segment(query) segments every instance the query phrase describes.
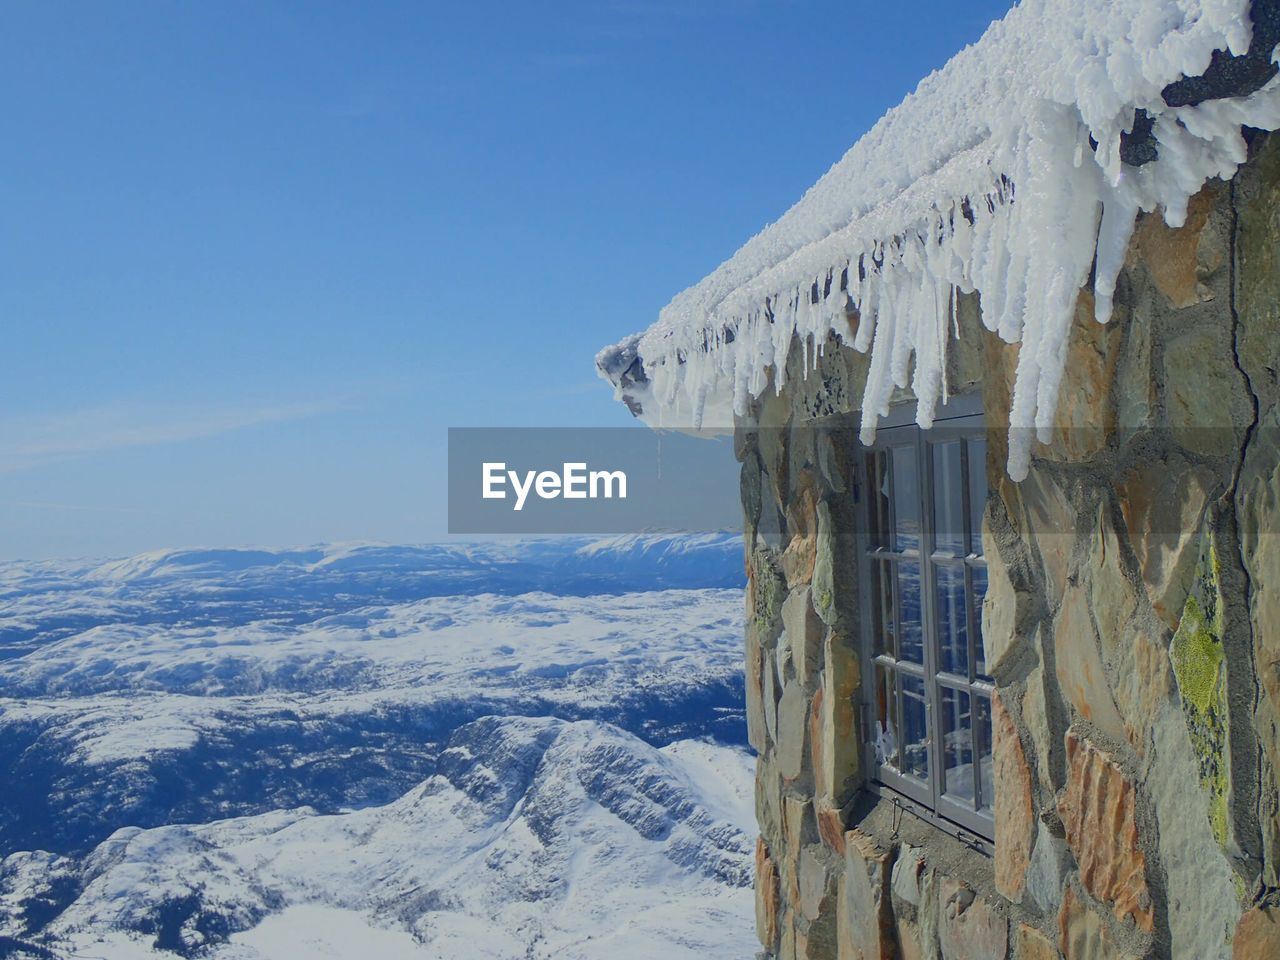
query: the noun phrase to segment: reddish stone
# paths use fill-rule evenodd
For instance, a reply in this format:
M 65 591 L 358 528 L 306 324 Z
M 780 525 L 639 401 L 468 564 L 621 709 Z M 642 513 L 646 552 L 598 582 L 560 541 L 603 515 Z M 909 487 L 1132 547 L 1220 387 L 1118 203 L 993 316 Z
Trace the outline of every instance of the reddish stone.
M 995 793 L 994 813 L 995 825 L 995 883 L 997 891 L 1009 900 L 1017 902 L 1021 899 L 1035 831 L 1031 774 L 1017 730 L 998 693 L 992 696 L 993 752 L 993 778 L 998 787 Z
M 785 515 L 793 536 L 779 559 L 789 588 L 794 588 L 811 582 L 817 551 L 817 530 L 816 507 L 817 501 L 812 485 L 812 481 L 806 473 L 806 483 L 792 499 Z
M 1153 213 L 1140 217 L 1134 233 L 1134 245 L 1148 274 L 1160 292 L 1173 307 L 1182 308 L 1202 302 L 1212 296 L 1201 280 L 1201 274 L 1221 265 L 1212 260 L 1201 264 L 1201 235 L 1207 223 L 1215 201 L 1214 190 L 1206 187 L 1190 199 L 1185 220 L 1182 226 L 1173 228 L 1166 225 L 1163 217 Z
M 1132 917 L 1142 930 L 1152 932 L 1154 925 L 1154 913 L 1146 877 L 1146 860 L 1138 842 L 1136 814 L 1136 791 L 1119 766 L 1103 752 L 1070 729 L 1065 738 L 1068 764 L 1068 779 L 1065 791 L 1058 804 L 1068 843 L 1076 857 L 1084 888 L 1099 900 L 1110 904 L 1118 918 Z
M 839 855 L 843 856 L 845 852 L 845 831 L 842 814 L 839 810 L 820 802 L 815 802 L 815 811 L 818 833 L 824 844 Z
M 1233 960 L 1274 960 L 1280 956 L 1280 908 L 1270 907 L 1255 907 L 1244 914 L 1239 921 L 1234 937 L 1232 956 Z
M 758 837 L 755 860 L 756 872 L 755 902 L 757 932 L 761 943 L 765 949 L 771 951 L 776 948 L 778 939 L 779 879 L 777 869 L 763 838 Z
M 824 686 L 820 683 L 811 701 L 808 720 L 809 732 L 811 771 L 816 782 L 822 782 L 829 778 L 827 773 L 826 764 L 827 757 L 823 748 L 823 738 L 822 734 L 823 714 Z

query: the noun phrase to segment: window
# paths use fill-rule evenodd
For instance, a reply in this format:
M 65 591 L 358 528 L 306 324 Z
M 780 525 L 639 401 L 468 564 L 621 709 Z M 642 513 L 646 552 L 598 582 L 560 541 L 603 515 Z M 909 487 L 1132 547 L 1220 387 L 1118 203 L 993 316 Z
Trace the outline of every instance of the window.
M 867 751 L 879 782 L 943 818 L 990 839 L 992 832 L 991 676 L 987 675 L 980 629 L 981 604 L 988 582 L 982 550 L 981 521 L 986 499 L 985 436 L 980 415 L 948 418 L 925 432 L 911 423 L 880 428 L 875 446 L 864 449 L 867 528 L 864 587 L 868 691 Z

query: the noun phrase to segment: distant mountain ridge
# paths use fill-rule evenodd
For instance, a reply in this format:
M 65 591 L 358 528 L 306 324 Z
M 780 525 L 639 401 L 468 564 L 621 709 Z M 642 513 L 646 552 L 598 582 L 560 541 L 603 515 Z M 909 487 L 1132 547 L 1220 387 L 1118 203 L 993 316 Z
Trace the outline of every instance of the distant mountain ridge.
M 513 595 L 543 590 L 566 597 L 678 588 L 742 587 L 745 583 L 740 534 L 710 533 L 693 535 L 637 534 L 605 538 L 571 537 L 411 546 L 362 543 L 275 550 L 248 548 L 165 550 L 114 560 L 0 561 L 0 660 L 20 655 L 35 644 L 110 622 L 178 623 L 188 619 L 231 626 L 268 616 L 300 622 L 374 603 L 398 603 L 429 597 L 493 593 Z

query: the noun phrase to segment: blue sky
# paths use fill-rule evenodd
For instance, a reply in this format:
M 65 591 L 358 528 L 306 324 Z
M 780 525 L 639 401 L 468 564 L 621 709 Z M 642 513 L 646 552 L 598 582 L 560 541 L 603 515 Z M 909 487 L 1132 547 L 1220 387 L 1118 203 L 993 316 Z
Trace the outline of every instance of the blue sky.
M 674 293 L 698 280 L 797 199 L 884 112 L 1007 9 L 1008 3 L 671 2 L 493 3 L 42 3 L 7 3 L 0 13 L 0 92 L 6 144 L 0 152 L 0 311 L 6 335 L 0 357 L 0 557 L 107 556 L 180 545 L 295 544 L 354 539 L 416 541 L 439 538 L 446 530 L 444 448 L 447 426 L 627 425 L 631 419 L 593 372 L 595 350 L 649 324 Z

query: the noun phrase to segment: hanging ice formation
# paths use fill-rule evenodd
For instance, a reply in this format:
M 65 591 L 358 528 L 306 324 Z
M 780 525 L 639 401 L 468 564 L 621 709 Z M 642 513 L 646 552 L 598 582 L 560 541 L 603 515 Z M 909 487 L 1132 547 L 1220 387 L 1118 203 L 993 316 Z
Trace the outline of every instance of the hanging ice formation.
M 781 390 L 791 337 L 800 336 L 813 363 L 830 333 L 849 338 L 848 315 L 858 315 L 852 347 L 872 353 L 862 406 L 862 437 L 869 443 L 895 386 L 911 386 L 918 400 L 918 423 L 928 428 L 942 394 L 942 372 L 956 292 L 980 292 L 984 324 L 1007 342 L 1021 342 L 1010 418 L 1009 475 L 1025 478 L 1034 439 L 1049 440 L 1078 290 L 1093 276 L 1097 322 L 1109 321 L 1115 284 L 1138 212 L 1160 210 L 1171 227 L 1183 224 L 1189 200 L 1210 177 L 1230 178 L 1247 155 L 1241 127 L 1280 128 L 1280 80 L 1273 76 L 1254 92 L 1172 107 L 1165 97 L 1171 84 L 1204 75 L 1214 58 L 1248 53 L 1253 39 L 1275 46 L 1274 29 L 1255 29 L 1253 9 L 1276 4 L 1247 0 L 1025 0 L 879 121 L 796 205 L 699 284 L 677 296 L 648 331 L 601 351 L 596 364 L 630 406 L 652 425 L 691 428 L 727 422 L 770 384 Z M 1147 141 L 1125 157 L 1125 147 L 1141 134 Z M 1272 50 L 1264 50 L 1262 67 L 1271 74 Z

